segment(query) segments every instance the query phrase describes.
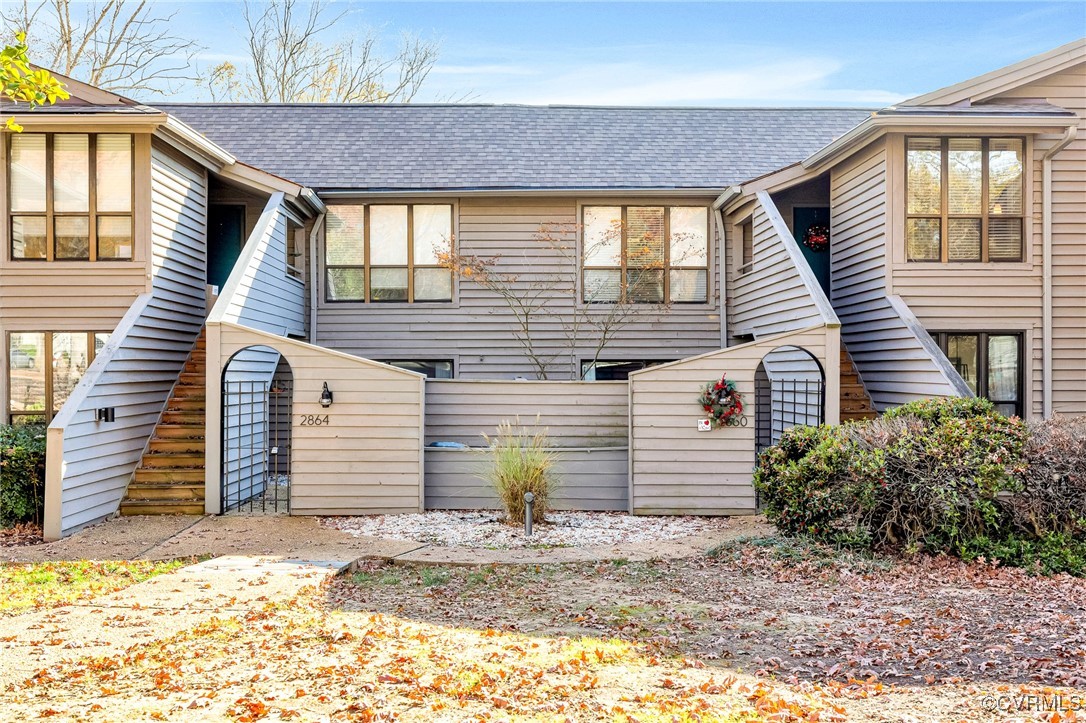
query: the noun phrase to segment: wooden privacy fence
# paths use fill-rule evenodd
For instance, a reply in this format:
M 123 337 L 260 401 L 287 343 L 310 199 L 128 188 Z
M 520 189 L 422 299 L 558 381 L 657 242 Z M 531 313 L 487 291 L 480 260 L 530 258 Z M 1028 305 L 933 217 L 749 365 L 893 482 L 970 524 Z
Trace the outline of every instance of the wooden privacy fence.
M 428 380 L 426 387 L 425 503 L 428 509 L 499 508 L 496 496 L 480 475 L 489 461 L 482 433 L 493 435 L 502 420 L 515 421 L 518 417 L 524 426 L 547 428 L 551 446 L 560 453 L 557 469 L 561 484 L 552 504 L 555 508 L 606 511 L 628 510 L 628 383 L 622 382 Z M 436 443 L 468 444 L 469 449 L 434 447 Z

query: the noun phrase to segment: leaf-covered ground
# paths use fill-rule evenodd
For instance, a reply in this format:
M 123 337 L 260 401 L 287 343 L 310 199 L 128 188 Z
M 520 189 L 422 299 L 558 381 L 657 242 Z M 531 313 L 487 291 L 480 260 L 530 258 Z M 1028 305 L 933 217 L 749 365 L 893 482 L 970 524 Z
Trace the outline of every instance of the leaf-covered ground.
M 416 721 L 511 720 L 551 721 L 936 720 L 1032 719 L 1069 722 L 1086 683 L 1086 581 L 1072 578 L 1036 578 L 1017 571 L 929 558 L 906 563 L 850 556 L 777 539 L 731 543 L 715 557 L 652 563 L 615 562 L 527 567 L 410 567 L 374 563 L 286 600 L 266 599 L 245 611 L 220 611 L 189 630 L 106 657 L 72 655 L 69 659 L 0 692 L 0 718 L 71 720 L 393 720 Z M 1034 694 L 1033 705 L 1063 694 L 1064 712 L 987 711 L 987 694 L 1000 695 L 1003 708 Z
M 146 561 L 119 561 L 111 562 L 77 561 L 69 562 L 63 561 L 29 564 L 0 564 L 0 617 L 20 614 L 30 610 L 48 609 L 118 591 L 163 573 L 172 571 L 184 565 L 185 561 L 175 560 L 158 562 Z

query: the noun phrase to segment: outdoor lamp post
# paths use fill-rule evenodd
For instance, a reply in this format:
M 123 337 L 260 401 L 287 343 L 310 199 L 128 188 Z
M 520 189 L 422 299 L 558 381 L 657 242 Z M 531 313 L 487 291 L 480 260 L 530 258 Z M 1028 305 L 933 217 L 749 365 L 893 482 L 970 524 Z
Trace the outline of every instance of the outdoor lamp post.
M 534 495 L 530 492 L 526 492 L 524 496 L 525 504 L 525 535 L 530 537 L 532 533 Z

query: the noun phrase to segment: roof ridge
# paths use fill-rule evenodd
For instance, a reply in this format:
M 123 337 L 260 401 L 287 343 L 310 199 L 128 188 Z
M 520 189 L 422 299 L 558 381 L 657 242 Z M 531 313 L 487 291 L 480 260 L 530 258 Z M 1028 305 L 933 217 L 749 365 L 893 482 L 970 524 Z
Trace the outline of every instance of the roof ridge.
M 314 108 L 331 109 L 354 108 L 379 109 L 411 109 L 426 108 L 459 109 L 476 108 L 546 110 L 575 109 L 579 110 L 654 111 L 771 111 L 775 112 L 802 111 L 835 111 L 854 112 L 880 110 L 878 106 L 660 106 L 555 104 L 479 103 L 300 103 L 254 102 L 221 103 L 209 102 L 161 102 L 148 105 L 156 107 L 231 108 L 258 108 L 262 107 L 285 108 Z

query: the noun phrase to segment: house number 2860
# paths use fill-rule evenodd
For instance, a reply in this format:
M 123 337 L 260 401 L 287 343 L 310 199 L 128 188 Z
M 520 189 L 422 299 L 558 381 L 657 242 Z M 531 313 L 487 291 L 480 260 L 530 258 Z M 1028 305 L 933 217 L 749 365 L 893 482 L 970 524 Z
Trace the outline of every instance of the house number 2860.
M 300 416 L 300 420 L 301 426 L 326 426 L 330 424 L 329 415 L 322 415 L 304 414 Z

